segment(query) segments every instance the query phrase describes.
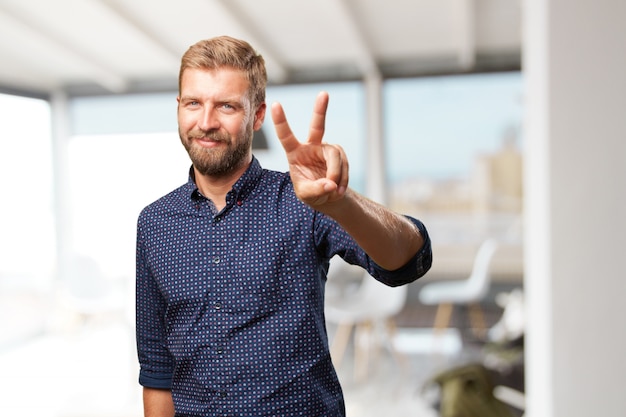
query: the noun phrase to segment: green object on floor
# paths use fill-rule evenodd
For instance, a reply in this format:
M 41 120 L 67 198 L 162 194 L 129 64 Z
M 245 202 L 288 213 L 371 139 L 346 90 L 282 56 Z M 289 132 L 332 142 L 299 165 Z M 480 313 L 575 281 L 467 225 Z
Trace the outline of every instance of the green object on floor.
M 432 382 L 438 384 L 441 390 L 440 407 L 440 417 L 514 417 L 513 411 L 505 404 L 493 395 L 494 385 L 489 371 L 483 366 L 479 364 L 471 364 L 451 369 L 441 373 L 433 378 Z

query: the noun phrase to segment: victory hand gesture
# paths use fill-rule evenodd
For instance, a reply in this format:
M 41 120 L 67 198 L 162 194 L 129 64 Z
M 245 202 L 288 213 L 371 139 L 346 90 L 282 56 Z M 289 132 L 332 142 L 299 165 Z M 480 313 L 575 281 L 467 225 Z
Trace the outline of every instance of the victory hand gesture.
M 325 128 L 325 119 L 329 98 L 328 93 L 322 92 L 317 96 L 314 106 L 313 115 L 307 140 L 303 143 L 299 142 L 291 130 L 282 107 L 279 103 L 274 103 L 271 108 L 271 113 L 277 135 L 286 153 L 291 177 L 297 197 L 310 206 L 318 210 L 330 203 L 340 200 L 345 194 L 348 184 L 348 162 L 344 150 L 338 145 L 328 144 L 322 141 Z

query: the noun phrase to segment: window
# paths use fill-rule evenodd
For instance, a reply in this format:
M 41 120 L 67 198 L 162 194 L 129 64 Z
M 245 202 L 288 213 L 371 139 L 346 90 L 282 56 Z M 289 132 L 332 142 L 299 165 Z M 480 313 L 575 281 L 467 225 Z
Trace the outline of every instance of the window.
M 50 109 L 48 103 L 44 100 L 6 95 L 0 95 L 0 112 L 4 115 L 0 127 L 0 192 L 3 198 L 0 220 L 0 285 L 14 285 L 38 289 L 50 284 L 55 261 L 55 248 L 53 208 L 53 184 Z
M 523 114 L 522 75 L 518 72 L 390 80 L 386 83 L 384 94 L 386 150 L 391 206 L 398 211 L 416 215 L 428 225 L 438 257 L 431 274 L 439 272 L 465 274 L 469 272 L 474 247 L 487 237 L 496 237 L 510 242 L 514 248 L 510 251 L 506 248 L 500 251 L 495 267 L 496 273 L 520 277 L 522 265 L 521 246 L 521 212 L 523 200 L 522 179 L 522 156 L 523 140 L 521 128 Z

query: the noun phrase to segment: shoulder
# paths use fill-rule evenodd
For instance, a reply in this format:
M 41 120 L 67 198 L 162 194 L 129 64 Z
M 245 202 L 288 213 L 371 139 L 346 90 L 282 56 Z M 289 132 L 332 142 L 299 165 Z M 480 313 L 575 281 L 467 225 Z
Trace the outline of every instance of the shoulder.
M 144 222 L 153 217 L 157 216 L 161 216 L 167 213 L 184 211 L 189 210 L 192 206 L 192 195 L 193 191 L 187 183 L 171 191 L 143 208 L 139 215 L 139 221 Z
M 281 182 L 286 181 L 291 182 L 289 172 L 278 171 L 270 169 L 262 168 L 262 178 L 267 181 L 276 182 Z
M 263 169 L 258 182 L 257 190 L 263 194 L 271 193 L 278 197 L 285 198 L 285 197 L 290 198 L 295 197 L 295 194 L 289 173 L 287 172 L 281 172 L 267 169 Z
M 265 212 L 271 212 L 273 216 L 287 220 L 291 223 L 296 219 L 304 224 L 309 224 L 315 218 L 315 211 L 310 207 L 304 203 L 296 196 L 289 172 L 282 172 L 264 169 L 263 170 L 251 194 L 251 197 L 255 207 L 262 207 Z

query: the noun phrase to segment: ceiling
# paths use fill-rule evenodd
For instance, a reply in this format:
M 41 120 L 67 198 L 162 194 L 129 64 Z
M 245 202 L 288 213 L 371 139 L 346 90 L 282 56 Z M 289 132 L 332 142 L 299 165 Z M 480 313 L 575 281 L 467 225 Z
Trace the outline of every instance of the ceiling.
M 0 91 L 44 97 L 56 91 L 64 91 L 69 95 L 122 93 L 176 89 L 180 56 L 192 44 L 201 39 L 226 34 L 248 40 L 266 59 L 270 83 L 324 82 L 359 79 L 370 76 L 396 77 L 519 69 L 521 57 L 521 0 L 127 0 L 0 0 Z

